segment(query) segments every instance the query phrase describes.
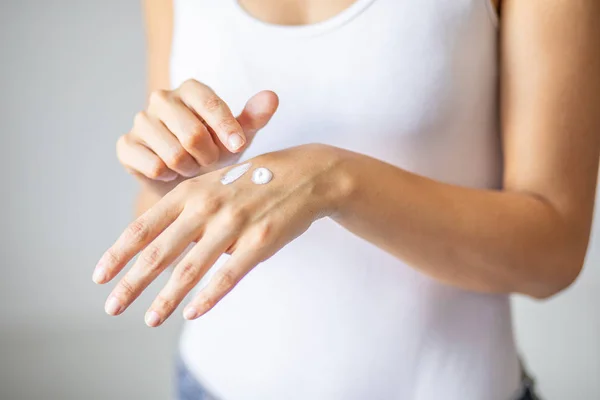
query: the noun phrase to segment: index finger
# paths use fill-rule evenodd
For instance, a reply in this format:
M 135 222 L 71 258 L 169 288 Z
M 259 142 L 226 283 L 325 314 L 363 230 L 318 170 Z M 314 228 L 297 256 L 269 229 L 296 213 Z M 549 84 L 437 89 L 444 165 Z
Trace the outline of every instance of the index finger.
M 175 220 L 182 210 L 183 206 L 174 196 L 170 196 L 171 192 L 161 199 L 161 200 L 130 224 L 111 247 L 104 253 L 94 270 L 92 279 L 96 283 L 101 284 L 109 281 L 116 276 L 133 257 L 144 248 L 153 240 L 168 226 Z
M 177 90 L 180 97 L 183 102 L 197 113 L 216 134 L 220 142 L 230 151 L 235 153 L 241 149 L 246 141 L 245 135 L 241 126 L 225 102 L 209 87 L 195 80 L 191 79 L 182 84 Z

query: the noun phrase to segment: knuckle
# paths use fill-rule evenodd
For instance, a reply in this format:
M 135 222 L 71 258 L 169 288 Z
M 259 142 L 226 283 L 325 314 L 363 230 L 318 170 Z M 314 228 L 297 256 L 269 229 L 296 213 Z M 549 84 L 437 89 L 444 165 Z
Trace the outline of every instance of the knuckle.
M 153 104 L 158 104 L 163 103 L 167 101 L 169 97 L 169 92 L 165 90 L 157 89 L 159 90 L 154 90 L 150 93 L 149 98 L 149 102 Z
M 148 118 L 149 120 L 148 114 L 144 111 L 140 111 L 135 114 L 133 122 L 134 127 L 138 127 L 143 126 L 148 123 Z
M 197 217 L 201 218 L 206 216 L 215 214 L 221 207 L 223 202 L 218 196 L 205 195 L 195 201 L 191 208 L 192 218 Z
M 202 204 L 205 213 L 212 214 L 216 213 L 222 206 L 223 202 L 223 199 L 218 196 L 207 196 L 203 199 Z
M 163 252 L 160 246 L 154 244 L 150 244 L 140 255 L 141 259 L 145 266 L 151 268 L 149 269 L 154 269 L 159 267 L 163 259 Z
M 205 208 L 201 205 L 194 205 L 189 207 L 190 208 L 186 210 L 186 220 L 193 221 L 202 221 L 204 220 L 210 215 Z
M 155 306 L 160 309 L 170 311 L 176 308 L 177 304 L 175 300 L 164 296 L 165 295 L 158 294 L 155 300 Z
M 235 275 L 233 271 L 229 270 L 227 270 L 220 273 L 217 282 L 217 286 L 220 291 L 226 292 L 230 290 L 236 284 L 237 280 Z
M 198 300 L 198 304 L 201 310 L 209 310 L 213 308 L 216 303 L 216 298 L 215 300 L 212 296 L 210 297 L 202 297 L 204 298 Z
M 224 104 L 222 100 L 217 96 L 213 94 L 211 94 L 205 98 L 203 103 L 204 107 L 207 111 L 212 112 L 219 110 L 223 105 Z
M 200 86 L 200 82 L 192 78 L 188 78 L 190 79 L 185 80 L 180 86 L 181 89 L 186 90 L 190 90 L 198 87 L 199 84 Z
M 109 264 L 115 266 L 113 265 L 117 265 L 121 263 L 121 257 L 119 257 L 115 251 L 111 248 L 109 248 L 105 253 L 104 257 L 107 259 Z
M 119 284 L 121 293 L 122 293 L 129 297 L 130 296 L 135 296 L 136 292 L 136 290 L 133 284 L 131 284 L 127 278 L 128 277 L 123 277 Z
M 228 207 L 224 215 L 224 225 L 230 229 L 234 229 L 242 226 L 246 221 L 248 217 L 248 211 L 243 207 Z
M 258 226 L 253 234 L 252 239 L 252 244 L 254 248 L 263 248 L 269 245 L 272 241 L 273 237 L 274 227 L 272 222 L 263 222 Z
M 116 143 L 117 153 L 120 151 L 118 150 L 124 148 L 127 144 L 127 135 L 122 135 L 117 139 Z
M 187 152 L 183 149 L 175 149 L 171 154 L 169 158 L 166 162 L 169 167 L 173 167 L 177 168 L 183 166 L 188 162 L 189 162 L 189 156 Z
M 220 121 L 218 126 L 221 131 L 228 132 L 237 131 L 237 128 L 236 130 L 238 124 L 236 120 L 232 117 L 225 117 Z
M 181 143 L 184 148 L 189 149 L 194 149 L 199 148 L 203 141 L 206 135 L 206 129 L 201 122 L 196 123 L 192 124 L 188 127 L 186 135 L 182 138 Z
M 148 236 L 148 228 L 146 224 L 143 220 L 138 219 L 132 222 L 127 228 L 126 233 L 127 239 L 136 243 L 145 241 Z
M 129 150 L 136 144 L 134 139 L 130 133 L 119 136 L 117 140 L 115 146 L 116 152 L 118 159 L 122 162 L 129 158 L 130 154 Z
M 191 262 L 187 262 L 177 271 L 177 278 L 186 285 L 195 282 L 198 275 L 198 270 L 199 272 L 198 266 Z
M 156 179 L 160 177 L 167 172 L 168 168 L 167 167 L 162 161 L 157 159 L 157 160 L 153 161 L 149 167 L 148 175 L 150 175 L 148 177 L 152 179 Z

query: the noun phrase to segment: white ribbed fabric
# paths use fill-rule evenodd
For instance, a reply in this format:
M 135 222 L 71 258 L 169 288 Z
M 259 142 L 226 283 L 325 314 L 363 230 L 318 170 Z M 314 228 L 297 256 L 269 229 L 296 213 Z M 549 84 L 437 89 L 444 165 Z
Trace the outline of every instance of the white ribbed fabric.
M 340 14 L 324 22 L 306 26 L 287 27 L 263 23 L 249 15 L 233 0 L 175 0 L 175 29 L 171 67 L 174 87 L 190 76 L 208 84 L 238 113 L 251 95 L 264 88 L 278 92 L 282 105 L 269 126 L 259 133 L 245 157 L 310 142 L 320 142 L 360 152 L 443 182 L 479 188 L 497 188 L 501 183 L 501 160 L 497 108 L 497 20 L 487 0 L 359 0 Z M 223 400 L 390 400 L 508 400 L 518 391 L 520 371 L 513 336 L 508 296 L 477 294 L 442 285 L 327 219 L 316 222 L 307 232 L 250 273 L 216 308 L 197 321 L 186 323 L 180 344 L 182 357 L 198 379 Z

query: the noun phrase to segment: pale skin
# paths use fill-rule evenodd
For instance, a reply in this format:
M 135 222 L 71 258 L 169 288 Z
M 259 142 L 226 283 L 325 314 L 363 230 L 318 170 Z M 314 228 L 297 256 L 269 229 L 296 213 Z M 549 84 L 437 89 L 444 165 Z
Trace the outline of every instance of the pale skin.
M 237 120 L 206 86 L 194 81 L 172 91 L 167 91 L 168 40 L 155 38 L 171 23 L 156 16 L 169 14 L 168 2 L 146 1 L 150 43 L 150 87 L 155 90 L 146 112 L 137 118 L 132 131 L 119 141 L 119 159 L 144 183 L 139 205 L 140 215 L 103 256 L 94 278 L 99 284 L 111 281 L 138 252 L 140 256 L 119 282 L 107 300 L 107 313 L 120 315 L 159 273 L 171 265 L 190 243 L 196 243 L 175 267 L 169 280 L 145 314 L 148 325 L 157 327 L 171 314 L 223 252 L 232 255 L 182 312 L 190 320 L 210 311 L 251 270 L 307 230 L 318 218 L 331 218 L 345 228 L 437 280 L 467 290 L 489 293 L 520 293 L 539 299 L 550 297 L 572 284 L 582 268 L 591 227 L 600 149 L 600 53 L 597 43 L 600 36 L 600 2 L 593 0 L 502 1 L 501 36 L 501 129 L 504 159 L 503 190 L 470 189 L 434 181 L 364 155 L 317 143 L 309 144 L 259 156 L 249 161 L 274 171 L 274 180 L 265 186 L 253 185 L 248 174 L 227 187 L 218 182 L 225 170 L 219 168 L 234 162 L 278 107 L 276 94 L 266 91 L 255 96 Z M 321 8 L 323 2 L 285 1 L 275 12 L 269 1 L 247 0 L 240 3 L 253 15 L 273 23 L 310 23 L 335 14 L 353 1 L 333 1 Z M 167 121 L 183 103 L 191 113 L 202 118 L 207 129 Z M 234 150 L 228 146 L 228 134 L 240 133 L 244 144 Z M 178 148 L 185 163 L 160 156 Z M 160 121 L 168 129 L 153 129 L 145 120 Z M 202 136 L 183 141 L 184 134 Z M 140 153 L 148 155 L 142 163 Z

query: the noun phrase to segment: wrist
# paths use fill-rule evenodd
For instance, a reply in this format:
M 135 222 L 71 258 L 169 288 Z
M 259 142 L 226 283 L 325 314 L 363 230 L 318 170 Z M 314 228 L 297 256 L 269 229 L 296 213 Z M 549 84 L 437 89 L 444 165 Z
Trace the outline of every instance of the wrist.
M 355 176 L 352 172 L 352 167 L 355 161 L 352 152 L 341 148 L 322 144 L 310 145 L 311 146 L 317 146 L 318 155 L 322 171 L 317 177 L 315 187 L 315 193 L 318 198 L 319 207 L 322 216 L 334 218 L 339 215 L 348 201 L 352 196 L 356 189 L 356 181 Z

